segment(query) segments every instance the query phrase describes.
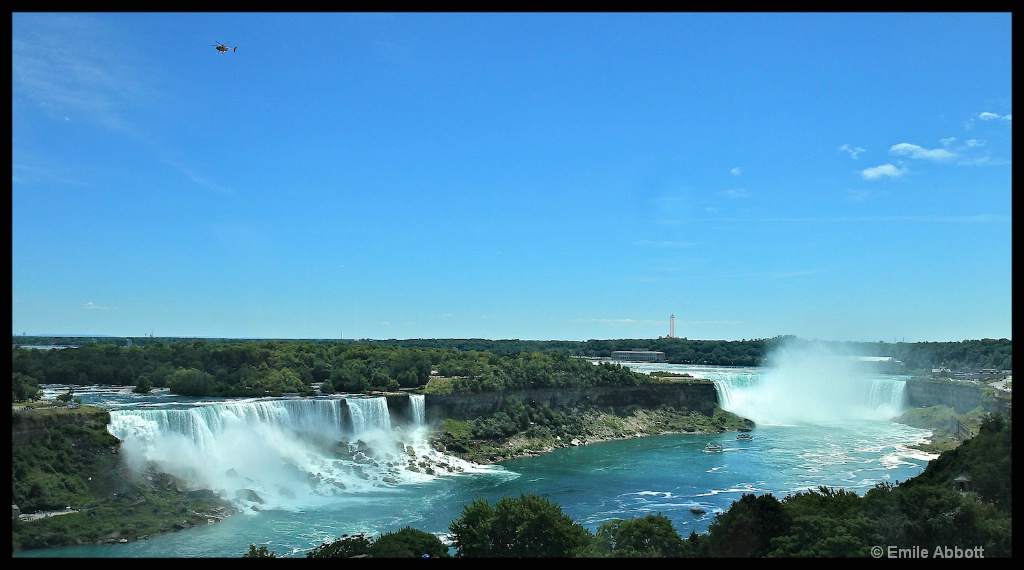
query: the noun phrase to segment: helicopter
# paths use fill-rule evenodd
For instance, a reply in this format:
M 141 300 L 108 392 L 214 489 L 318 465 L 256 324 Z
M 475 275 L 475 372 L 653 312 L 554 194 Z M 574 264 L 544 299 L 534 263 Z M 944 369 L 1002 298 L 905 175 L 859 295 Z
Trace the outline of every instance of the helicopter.
M 237 46 L 232 47 L 227 45 L 223 43 L 217 42 L 219 43 L 213 45 L 219 53 L 224 53 L 230 51 L 234 52 L 237 51 Z

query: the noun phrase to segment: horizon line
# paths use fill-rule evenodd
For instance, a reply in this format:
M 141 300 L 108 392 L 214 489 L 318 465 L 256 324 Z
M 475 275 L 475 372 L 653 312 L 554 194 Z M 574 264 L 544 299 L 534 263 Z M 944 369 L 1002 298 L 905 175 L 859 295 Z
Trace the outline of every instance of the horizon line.
M 743 342 L 762 340 L 770 340 L 789 337 L 799 340 L 818 342 L 904 344 L 962 342 L 976 340 L 1003 340 L 1012 341 L 1012 337 L 987 337 L 950 340 L 893 341 L 879 340 L 834 340 L 814 338 L 807 338 L 789 334 L 782 334 L 771 337 L 754 337 L 737 340 L 713 339 L 703 339 L 675 336 L 600 338 L 594 338 L 583 340 L 555 339 L 492 338 L 480 337 L 420 337 L 398 338 L 371 338 L 367 337 L 347 338 L 292 337 L 242 337 L 220 336 L 200 336 L 194 335 L 182 336 L 128 335 L 96 334 L 64 334 L 44 333 L 40 334 L 12 333 L 13 338 L 24 337 L 70 338 L 80 339 L 91 338 L 159 339 L 227 340 L 248 341 L 379 341 L 383 342 L 396 341 L 439 340 L 479 340 L 496 342 L 509 341 L 534 342 L 560 342 L 583 343 L 593 341 L 659 340 L 668 338 L 691 341 Z

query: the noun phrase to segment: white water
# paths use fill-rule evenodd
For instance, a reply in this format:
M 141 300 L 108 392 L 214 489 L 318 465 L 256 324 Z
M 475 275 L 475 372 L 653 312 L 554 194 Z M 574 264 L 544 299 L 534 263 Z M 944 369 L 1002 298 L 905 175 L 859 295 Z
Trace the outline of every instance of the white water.
M 905 376 L 869 373 L 857 359 L 830 351 L 814 344 L 782 347 L 770 355 L 766 367 L 730 367 L 659 364 L 627 364 L 636 372 L 665 371 L 686 372 L 715 382 L 720 405 L 723 409 L 752 420 L 759 425 L 819 425 L 858 420 L 892 420 L 904 411 Z
M 349 397 L 335 398 L 245 400 L 212 404 L 186 409 L 154 409 L 112 410 L 109 432 L 123 441 L 122 449 L 132 468 L 140 472 L 149 464 L 178 477 L 194 489 L 212 489 L 222 497 L 233 501 L 244 513 L 268 509 L 299 509 L 357 493 L 373 493 L 446 475 L 483 468 L 437 452 L 428 445 L 422 412 L 422 396 L 410 400 L 413 424 L 393 427 L 385 397 Z
M 425 424 L 426 421 L 425 416 L 425 396 L 421 394 L 410 394 L 409 397 L 410 401 L 411 413 L 413 420 L 413 424 L 417 426 L 421 426 Z

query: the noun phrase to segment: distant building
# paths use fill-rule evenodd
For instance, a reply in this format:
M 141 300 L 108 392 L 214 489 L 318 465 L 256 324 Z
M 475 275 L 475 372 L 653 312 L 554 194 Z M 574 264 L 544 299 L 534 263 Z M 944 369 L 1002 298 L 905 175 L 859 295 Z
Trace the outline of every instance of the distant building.
M 663 362 L 666 360 L 665 353 L 660 351 L 653 351 L 641 349 L 633 349 L 626 351 L 613 351 L 611 355 L 611 359 L 617 361 L 640 362 Z
M 962 494 L 965 494 L 971 490 L 971 478 L 967 475 L 962 473 L 954 479 L 954 486 L 955 490 Z

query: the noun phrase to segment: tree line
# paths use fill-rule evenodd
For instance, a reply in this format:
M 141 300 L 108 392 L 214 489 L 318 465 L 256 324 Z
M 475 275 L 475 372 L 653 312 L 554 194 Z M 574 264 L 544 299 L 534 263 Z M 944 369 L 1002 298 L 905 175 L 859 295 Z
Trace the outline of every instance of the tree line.
M 35 399 L 40 384 L 133 386 L 139 393 L 165 387 L 178 395 L 234 397 L 277 396 L 288 393 L 312 395 L 316 384 L 322 393 L 361 393 L 423 387 L 433 375 L 442 377 L 445 391 L 478 392 L 513 389 L 635 385 L 650 381 L 649 377 L 613 363 L 596 364 L 560 353 L 499 354 L 479 351 L 350 343 L 329 344 L 300 341 L 222 341 L 192 340 L 127 347 L 93 342 L 74 348 L 44 350 L 16 348 L 12 350 L 13 401 Z
M 482 391 L 521 388 L 599 385 L 628 385 L 646 381 L 645 377 L 616 366 L 593 367 L 578 357 L 603 358 L 618 350 L 641 348 L 664 352 L 669 363 L 739 366 L 761 365 L 768 354 L 782 343 L 807 342 L 791 337 L 734 341 L 694 340 L 670 337 L 648 340 L 535 341 L 470 339 L 430 339 L 341 341 L 313 340 L 139 339 L 128 345 L 127 339 L 102 338 L 96 339 L 13 336 L 12 369 L 15 400 L 23 399 L 39 384 L 136 386 L 140 391 L 166 387 L 178 394 L 200 396 L 257 396 L 289 393 L 310 394 L 315 383 L 326 393 L 416 388 L 427 383 L 433 370 L 442 376 L 458 378 L 449 388 L 460 391 Z M 903 364 L 896 372 L 919 372 L 942 366 L 952 370 L 989 368 L 1012 370 L 1012 342 L 1007 339 L 986 339 L 955 342 L 899 343 L 822 343 L 841 353 L 892 357 Z M 66 343 L 77 348 L 42 350 L 19 349 L 44 341 L 49 344 Z
M 771 338 L 746 339 L 735 341 L 690 339 L 683 337 L 661 337 L 654 339 L 614 339 L 581 341 L 459 338 L 419 339 L 307 339 L 274 341 L 328 346 L 345 345 L 360 345 L 426 348 L 445 350 L 488 352 L 502 357 L 526 353 L 561 354 L 569 356 L 608 357 L 612 352 L 637 348 L 664 352 L 669 363 L 726 366 L 757 366 L 763 364 L 765 357 L 782 343 L 799 342 L 815 342 L 785 334 Z M 963 368 L 979 368 L 1012 369 L 1012 341 L 1008 339 L 984 339 L 934 342 L 838 341 L 819 341 L 822 345 L 842 354 L 869 356 L 890 356 L 904 363 L 908 370 L 928 369 L 932 367 Z M 155 337 L 118 338 L 114 337 L 48 337 L 11 335 L 13 345 L 61 345 L 111 344 L 117 346 L 144 346 L 195 342 L 195 338 Z M 264 340 L 225 339 L 200 339 L 206 343 L 269 342 Z

